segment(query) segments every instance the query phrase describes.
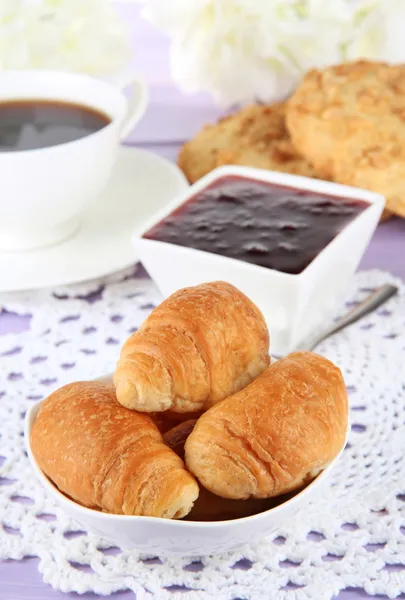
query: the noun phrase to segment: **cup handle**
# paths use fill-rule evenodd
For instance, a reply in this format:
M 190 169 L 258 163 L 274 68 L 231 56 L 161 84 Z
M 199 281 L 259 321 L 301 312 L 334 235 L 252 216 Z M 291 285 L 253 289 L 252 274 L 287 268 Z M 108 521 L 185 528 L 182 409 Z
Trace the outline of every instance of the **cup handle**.
M 127 88 L 130 88 L 130 95 L 128 99 L 128 106 L 127 113 L 120 126 L 120 139 L 122 140 L 126 138 L 144 114 L 147 106 L 148 98 L 148 91 L 145 82 L 131 73 L 127 73 L 117 79 L 113 83 L 123 91 Z

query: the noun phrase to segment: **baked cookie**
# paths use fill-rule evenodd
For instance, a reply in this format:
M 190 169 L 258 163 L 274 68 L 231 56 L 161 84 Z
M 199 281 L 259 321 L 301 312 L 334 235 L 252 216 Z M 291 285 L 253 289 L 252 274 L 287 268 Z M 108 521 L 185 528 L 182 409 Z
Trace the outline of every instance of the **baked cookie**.
M 386 209 L 384 209 L 382 214 L 380 218 L 380 222 L 385 222 L 389 220 L 393 217 L 393 213 Z
M 179 153 L 178 164 L 190 182 L 193 183 L 218 166 L 229 164 L 241 165 L 279 171 L 311 177 L 315 176 L 314 170 L 305 159 L 300 156 L 292 145 L 285 124 L 286 103 L 278 103 L 270 105 L 250 105 L 237 112 L 220 120 L 217 124 L 205 126 L 195 137 L 184 145 Z
M 387 208 L 394 213 L 405 216 L 405 65 L 392 66 L 381 62 L 360 61 L 308 72 L 287 104 L 286 123 L 295 147 L 314 167 L 319 177 L 375 191 L 385 196 Z

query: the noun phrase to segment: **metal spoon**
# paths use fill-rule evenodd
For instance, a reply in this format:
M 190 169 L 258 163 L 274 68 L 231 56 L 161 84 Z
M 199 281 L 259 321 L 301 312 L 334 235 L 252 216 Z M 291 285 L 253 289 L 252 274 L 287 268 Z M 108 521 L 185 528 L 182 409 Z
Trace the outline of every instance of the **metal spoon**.
M 334 324 L 324 331 L 310 337 L 299 344 L 295 350 L 302 351 L 311 351 L 321 342 L 332 335 L 357 321 L 368 314 L 372 312 L 388 301 L 389 299 L 397 294 L 399 290 L 396 286 L 390 284 L 386 284 L 375 291 L 360 303 L 342 317 L 337 320 Z

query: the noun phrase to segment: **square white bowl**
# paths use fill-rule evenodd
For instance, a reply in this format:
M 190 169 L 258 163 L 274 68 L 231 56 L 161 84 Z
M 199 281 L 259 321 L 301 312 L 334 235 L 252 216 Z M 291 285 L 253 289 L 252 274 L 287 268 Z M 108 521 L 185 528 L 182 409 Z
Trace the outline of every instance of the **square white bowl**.
M 165 297 L 182 288 L 220 279 L 231 283 L 247 295 L 263 312 L 271 334 L 271 353 L 279 357 L 291 351 L 310 334 L 323 325 L 327 324 L 343 295 L 348 282 L 358 266 L 379 221 L 385 202 L 381 195 L 360 189 L 314 179 L 247 167 L 225 166 L 212 171 L 159 211 L 133 235 L 132 241 L 137 255 L 147 271 Z M 220 255 L 161 241 L 145 239 L 141 237 L 154 226 L 197 193 L 218 179 L 228 175 L 242 177 L 322 194 L 366 201 L 370 205 L 351 221 L 315 258 L 300 274 L 289 274 Z

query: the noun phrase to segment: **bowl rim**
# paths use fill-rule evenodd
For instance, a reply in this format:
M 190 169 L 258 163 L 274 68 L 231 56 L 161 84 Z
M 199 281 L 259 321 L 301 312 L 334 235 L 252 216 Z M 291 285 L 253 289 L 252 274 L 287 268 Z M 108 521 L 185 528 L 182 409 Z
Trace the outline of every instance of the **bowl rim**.
M 189 521 L 178 519 L 167 519 L 160 517 L 133 515 L 123 515 L 104 512 L 83 506 L 61 492 L 45 474 L 38 465 L 31 449 L 30 439 L 32 428 L 41 405 L 45 398 L 29 407 L 25 415 L 24 430 L 24 439 L 29 461 L 38 479 L 43 486 L 62 506 L 66 505 L 82 515 L 84 519 L 88 516 L 106 521 L 113 521 L 117 520 L 121 523 L 135 523 L 140 522 L 158 524 L 168 527 L 182 527 L 210 529 L 214 530 L 225 526 L 231 527 L 237 524 L 266 519 L 269 513 L 273 515 L 281 511 L 287 506 L 297 504 L 297 508 L 314 487 L 318 486 L 328 477 L 345 450 L 350 430 L 350 418 L 348 418 L 348 424 L 344 444 L 336 456 L 322 472 L 317 475 L 313 481 L 291 498 L 272 508 L 256 514 L 235 519 L 216 521 Z
M 377 210 L 381 216 L 385 203 L 385 199 L 381 194 L 360 188 L 308 177 L 250 167 L 226 165 L 213 170 L 183 191 L 170 202 L 156 211 L 153 215 L 133 232 L 132 243 L 134 247 L 140 244 L 145 245 L 181 248 L 184 251 L 213 256 L 217 259 L 243 264 L 246 268 L 253 269 L 262 274 L 267 273 L 289 281 L 301 279 L 317 265 L 318 261 L 338 243 L 343 233 L 350 229 L 373 210 Z M 369 206 L 348 223 L 315 257 L 301 272 L 296 274 L 279 271 L 230 257 L 172 243 L 144 238 L 144 234 L 179 207 L 184 204 L 193 196 L 215 181 L 227 175 L 251 179 L 285 187 L 294 188 L 331 196 L 361 200 L 367 202 Z

